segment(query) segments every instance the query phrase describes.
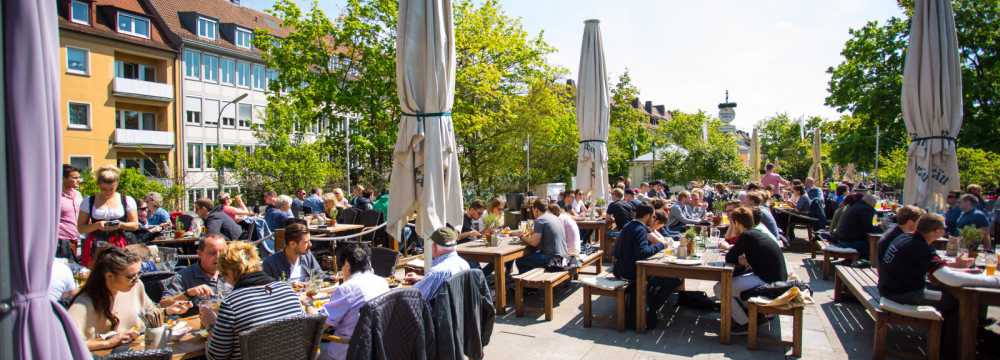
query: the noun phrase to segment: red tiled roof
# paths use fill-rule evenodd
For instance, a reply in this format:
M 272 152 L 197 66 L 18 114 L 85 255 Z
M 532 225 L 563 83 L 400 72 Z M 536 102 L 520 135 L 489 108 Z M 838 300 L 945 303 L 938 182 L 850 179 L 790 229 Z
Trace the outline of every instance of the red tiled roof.
M 151 18 L 152 16 L 145 12 L 137 0 L 96 0 L 88 2 L 95 4 L 91 8 L 91 24 L 87 25 L 73 22 L 69 18 L 69 1 L 58 1 L 59 25 L 60 29 L 88 34 L 162 50 L 174 52 L 162 34 L 162 29 L 156 25 L 156 21 L 151 19 L 150 39 L 120 33 L 115 29 L 114 18 L 107 18 L 105 13 L 100 10 L 110 8 L 119 9 Z
M 172 35 L 181 39 L 192 40 L 238 52 L 257 54 L 257 49 L 250 50 L 239 47 L 221 36 L 217 36 L 215 40 L 204 39 L 183 26 L 181 20 L 181 13 L 196 13 L 200 15 L 218 20 L 221 32 L 221 25 L 229 23 L 252 30 L 265 29 L 275 36 L 284 37 L 288 35 L 288 30 L 280 26 L 280 20 L 273 16 L 251 9 L 234 4 L 227 0 L 200 0 L 196 1 L 184 0 L 142 0 L 148 7 L 150 11 L 157 14 Z

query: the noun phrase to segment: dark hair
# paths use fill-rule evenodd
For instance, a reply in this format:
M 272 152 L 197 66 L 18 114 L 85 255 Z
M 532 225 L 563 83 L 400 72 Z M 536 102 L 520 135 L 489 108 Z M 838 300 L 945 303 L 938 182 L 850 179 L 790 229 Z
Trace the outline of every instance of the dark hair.
M 541 199 L 536 199 L 531 205 L 532 208 L 541 212 L 543 212 L 547 211 L 547 203 Z
M 837 195 L 841 195 L 845 194 L 848 190 L 848 189 L 847 185 L 843 184 L 838 184 L 840 185 L 837 185 L 835 192 Z
M 655 210 L 654 213 L 654 217 L 656 221 L 660 223 L 665 225 L 668 224 L 668 216 L 665 210 Z
M 468 208 L 473 209 L 480 210 L 485 208 L 482 201 L 478 199 L 474 199 L 476 200 L 471 201 Z
M 740 224 L 743 228 L 747 230 L 751 229 L 755 227 L 754 221 L 754 217 L 751 209 L 742 206 L 734 209 L 728 215 L 732 223 Z
M 765 170 L 773 170 L 775 167 L 776 166 L 772 163 L 769 163 L 765 165 Z
M 556 204 L 549 204 L 547 208 L 548 211 L 554 215 L 559 216 L 562 212 L 562 208 L 560 207 Z
M 859 192 L 855 192 L 850 194 L 846 195 L 842 203 L 844 207 L 845 206 L 849 206 L 855 203 L 856 202 L 861 200 L 864 194 Z
M 62 177 L 65 178 L 69 177 L 72 172 L 81 172 L 81 170 L 71 165 L 67 164 L 63 164 L 62 169 Z
M 761 193 L 754 191 L 750 191 L 752 192 L 747 193 L 747 199 L 752 203 L 755 205 L 760 205 L 764 202 L 764 198 Z
M 306 225 L 297 222 L 293 222 L 285 226 L 285 239 L 286 243 L 291 242 L 298 242 L 303 240 L 308 233 L 308 229 Z
M 365 198 L 371 198 L 373 194 L 372 190 L 367 189 L 362 191 L 361 196 Z
M 655 209 L 659 210 L 665 208 L 666 204 L 667 203 L 663 200 L 658 198 L 651 200 L 651 206 Z
M 367 271 L 371 269 L 370 256 L 369 251 L 366 245 L 356 244 L 349 245 L 343 250 L 338 253 L 338 263 L 343 264 L 347 264 L 350 266 L 351 274 L 354 274 Z
M 211 210 L 214 206 L 214 205 L 213 201 L 207 198 L 199 198 L 195 203 L 195 207 L 196 209 L 200 208 L 204 208 L 208 210 Z
M 896 223 L 901 225 L 906 223 L 910 221 L 918 221 L 920 217 L 927 213 L 922 209 L 912 205 L 907 205 L 898 209 L 896 213 Z
M 746 185 L 746 189 L 749 191 L 751 191 L 760 190 L 760 186 L 756 183 L 751 182 Z
M 635 195 L 635 190 L 630 188 L 628 190 L 627 188 L 624 192 L 625 195 Z
M 801 184 L 797 184 L 792 186 L 793 190 L 794 191 L 799 194 L 805 194 L 805 192 L 804 188 Z
M 760 223 L 762 215 L 761 211 L 759 207 L 753 207 L 751 209 L 754 225 L 755 226 L 756 226 Z
M 634 212 L 634 219 L 639 219 L 654 212 L 654 210 L 652 206 L 646 202 L 642 202 L 636 206 L 635 205 Z
M 110 322 L 112 328 L 117 328 L 120 319 L 112 312 L 112 306 L 114 302 L 112 291 L 108 289 L 106 274 L 110 273 L 115 274 L 125 271 L 128 266 L 137 263 L 141 260 L 139 256 L 125 249 L 111 246 L 100 250 L 92 261 L 92 270 L 91 274 L 71 303 L 75 302 L 81 294 L 86 294 L 91 300 L 96 311 Z

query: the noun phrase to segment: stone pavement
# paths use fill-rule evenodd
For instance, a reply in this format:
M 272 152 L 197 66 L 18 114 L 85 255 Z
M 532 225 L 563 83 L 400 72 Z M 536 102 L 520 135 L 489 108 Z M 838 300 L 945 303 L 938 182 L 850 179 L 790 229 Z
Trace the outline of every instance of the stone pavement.
M 595 319 L 593 328 L 582 328 L 582 289 L 576 283 L 557 287 L 553 322 L 546 322 L 539 311 L 518 319 L 511 308 L 506 315 L 498 316 L 491 342 L 485 349 L 488 359 L 679 359 L 683 358 L 712 359 L 780 359 L 791 353 L 790 349 L 767 343 L 764 337 L 784 336 L 787 341 L 791 339 L 791 317 L 782 317 L 761 328 L 762 341 L 757 351 L 749 351 L 746 347 L 746 336 L 733 335 L 730 345 L 720 345 L 717 335 L 719 327 L 718 312 L 710 312 L 675 306 L 673 298 L 661 311 L 659 326 L 640 335 L 632 331 L 618 332 L 611 321 Z M 813 286 L 815 303 L 804 310 L 803 359 L 859 359 L 871 357 L 874 323 L 862 306 L 854 302 L 836 303 L 832 301 L 833 281 L 821 280 L 819 257 L 814 261 L 806 254 L 785 252 L 788 269 Z M 925 334 L 917 330 L 895 329 L 889 332 L 890 352 L 905 350 L 923 357 Z M 609 298 L 595 297 L 593 312 L 598 316 L 614 314 L 613 301 Z M 687 290 L 703 290 L 711 296 L 714 282 L 687 280 Z M 526 297 L 527 306 L 541 307 L 543 299 L 542 293 Z

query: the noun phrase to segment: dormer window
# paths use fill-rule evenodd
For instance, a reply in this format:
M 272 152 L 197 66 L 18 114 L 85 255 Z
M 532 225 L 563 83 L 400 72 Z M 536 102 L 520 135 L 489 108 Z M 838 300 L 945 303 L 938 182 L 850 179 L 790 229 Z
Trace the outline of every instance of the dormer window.
M 235 44 L 239 47 L 248 49 L 252 48 L 252 38 L 253 36 L 251 31 L 243 28 L 235 28 Z
M 212 40 L 215 40 L 217 36 L 217 21 L 202 17 L 199 17 L 197 22 L 198 28 L 198 36 Z
M 72 0 L 70 7 L 70 17 L 72 22 L 86 25 L 90 25 L 90 5 L 85 2 L 76 0 Z
M 132 14 L 123 12 L 118 12 L 117 20 L 118 24 L 117 28 L 118 32 L 134 36 L 145 38 L 149 39 L 149 21 L 147 18 Z

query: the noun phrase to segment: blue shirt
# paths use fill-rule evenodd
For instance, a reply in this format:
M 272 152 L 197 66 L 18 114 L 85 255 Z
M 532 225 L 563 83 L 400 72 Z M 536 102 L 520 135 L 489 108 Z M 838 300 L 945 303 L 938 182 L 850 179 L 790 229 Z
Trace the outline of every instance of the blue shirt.
M 961 229 L 967 226 L 972 225 L 978 228 L 985 228 L 989 227 L 989 219 L 985 213 L 978 209 L 974 209 L 971 211 L 962 213 L 958 219 L 956 223 L 956 233 Z
M 810 199 L 816 199 L 820 200 L 821 203 L 825 202 L 823 192 L 819 187 L 814 186 L 806 189 L 806 194 L 809 195 Z
M 324 212 L 324 201 L 320 196 L 316 194 L 312 194 L 306 198 L 303 202 L 303 206 L 311 209 L 312 214 L 320 214 Z
M 950 207 L 944 215 L 948 234 L 957 235 L 958 229 L 956 225 L 958 220 L 962 214 L 962 209 L 958 206 Z
M 762 205 L 758 207 L 760 211 L 760 222 L 765 226 L 767 230 L 774 238 L 778 238 L 780 234 L 779 229 L 773 216 L 767 206 Z
M 428 300 L 434 297 L 439 287 L 450 279 L 454 275 L 466 270 L 471 269 L 469 263 L 459 256 L 457 252 L 453 251 L 433 259 L 432 266 L 429 273 L 425 275 L 423 279 L 412 285 L 419 290 L 424 298 Z
M 170 222 L 170 217 L 168 212 L 162 208 L 157 208 L 151 215 L 147 217 L 147 225 L 159 225 Z
M 272 232 L 278 229 L 284 228 L 285 220 L 293 217 L 292 212 L 285 212 L 278 209 L 274 207 L 269 207 L 265 216 L 265 221 Z
M 312 274 L 321 274 L 323 271 L 318 261 L 310 250 L 298 257 L 297 265 L 300 269 L 299 276 L 295 278 L 291 278 L 293 271 L 292 266 L 294 265 L 289 263 L 284 251 L 280 251 L 265 258 L 262 263 L 262 268 L 265 273 L 277 280 L 288 280 L 293 281 L 306 282 L 310 280 Z

